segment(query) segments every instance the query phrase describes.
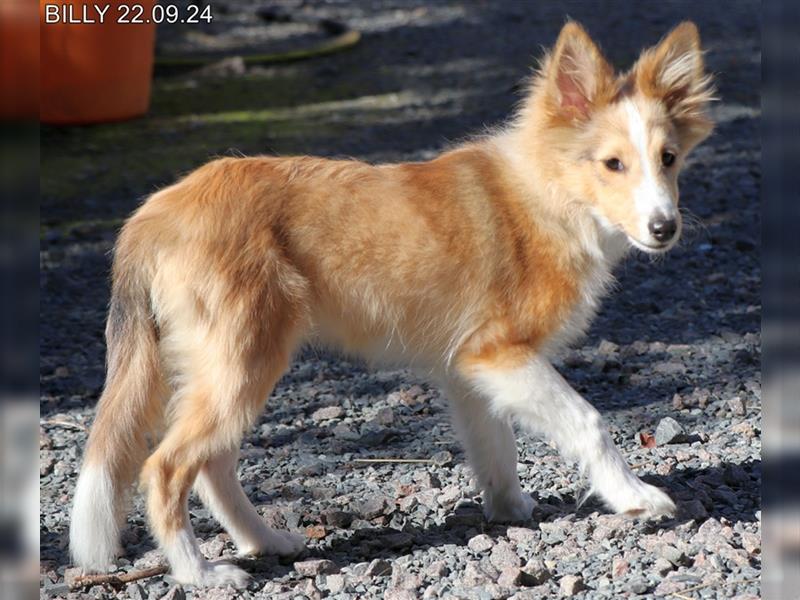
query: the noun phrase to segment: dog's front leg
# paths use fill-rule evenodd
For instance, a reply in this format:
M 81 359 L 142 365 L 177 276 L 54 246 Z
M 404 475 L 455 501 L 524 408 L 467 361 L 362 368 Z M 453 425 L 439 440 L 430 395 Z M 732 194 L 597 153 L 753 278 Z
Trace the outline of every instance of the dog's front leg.
M 563 456 L 577 461 L 589 479 L 592 493 L 596 493 L 616 512 L 647 518 L 674 512 L 675 506 L 668 496 L 657 488 L 643 482 L 633 474 L 611 439 L 597 410 L 579 395 L 544 358 L 531 353 L 527 359 L 512 366 L 504 364 L 481 363 L 470 368 L 467 376 L 479 390 L 489 397 L 492 411 L 496 415 L 515 419 L 523 426 L 545 436 L 554 442 Z
M 517 451 L 515 435 L 508 416 L 492 414 L 490 400 L 477 390 L 455 380 L 449 380 L 446 385 L 455 427 L 464 446 L 468 461 L 483 492 L 484 514 L 488 520 L 498 522 L 524 521 L 530 519 L 535 502 L 531 496 L 522 492 L 517 471 Z

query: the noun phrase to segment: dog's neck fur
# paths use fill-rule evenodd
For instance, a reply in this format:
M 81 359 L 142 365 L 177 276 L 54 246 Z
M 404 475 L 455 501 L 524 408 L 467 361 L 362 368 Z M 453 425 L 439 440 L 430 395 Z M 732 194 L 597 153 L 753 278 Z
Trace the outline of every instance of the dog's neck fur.
M 529 142 L 530 131 L 512 127 L 489 138 L 488 142 L 493 145 L 497 156 L 517 183 L 517 188 L 530 207 L 532 221 L 538 223 L 553 223 L 568 235 L 571 255 L 584 265 L 579 298 L 572 310 L 571 316 L 554 336 L 546 342 L 542 350 L 546 354 L 552 353 L 577 340 L 586 332 L 603 298 L 614 284 L 613 269 L 632 247 L 625 233 L 611 223 L 584 199 L 575 197 L 555 180 L 542 176 L 541 161 Z

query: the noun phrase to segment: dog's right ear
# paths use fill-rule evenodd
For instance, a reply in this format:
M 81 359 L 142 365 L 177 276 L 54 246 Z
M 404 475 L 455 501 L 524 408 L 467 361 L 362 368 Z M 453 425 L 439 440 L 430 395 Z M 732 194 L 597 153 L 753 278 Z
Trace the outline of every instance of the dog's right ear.
M 612 68 L 603 56 L 600 50 L 582 26 L 572 20 L 563 26 L 552 53 L 545 62 L 543 72 L 550 111 L 553 116 L 569 121 L 586 119 L 594 108 L 605 100 L 613 86 L 614 74 Z

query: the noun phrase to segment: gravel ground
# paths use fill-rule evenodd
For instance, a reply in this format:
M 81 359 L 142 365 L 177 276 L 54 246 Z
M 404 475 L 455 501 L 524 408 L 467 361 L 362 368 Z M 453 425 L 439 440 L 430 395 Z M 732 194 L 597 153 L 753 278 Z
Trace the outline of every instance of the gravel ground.
M 103 327 L 114 220 L 127 214 L 148 191 L 231 146 L 246 152 L 272 151 L 356 156 L 370 160 L 421 159 L 467 133 L 504 118 L 517 100 L 516 89 L 541 45 L 551 45 L 566 14 L 585 23 L 612 60 L 623 66 L 683 17 L 696 19 L 709 49 L 708 65 L 719 77 L 718 132 L 696 152 L 682 180 L 683 205 L 692 211 L 696 225 L 679 248 L 658 262 L 634 255 L 618 269 L 619 289 L 606 302 L 586 340 L 559 357 L 559 369 L 604 414 L 615 441 L 643 479 L 669 490 L 680 507 L 676 518 L 647 524 L 609 515 L 594 499 L 576 506 L 585 484 L 549 445 L 522 433 L 518 444 L 523 485 L 539 501 L 532 521 L 509 526 L 485 523 L 476 486 L 453 433 L 442 394 L 408 371 L 374 371 L 321 352 L 305 351 L 278 385 L 263 417 L 245 438 L 240 472 L 247 493 L 268 522 L 307 534 L 309 551 L 295 562 L 264 558 L 243 563 L 253 577 L 248 591 L 183 589 L 167 576 L 143 580 L 116 591 L 98 586 L 87 590 L 88 596 L 130 598 L 462 598 L 627 597 L 754 598 L 759 596 L 761 435 L 759 214 L 760 166 L 760 20 L 758 3 L 651 3 L 605 2 L 598 13 L 591 5 L 508 2 L 343 1 L 309 7 L 286 1 L 287 8 L 344 20 L 365 33 L 361 44 L 349 52 L 312 61 L 231 74 L 256 92 L 231 101 L 230 111 L 276 110 L 257 122 L 259 135 L 245 136 L 234 118 L 207 124 L 200 118 L 167 120 L 182 114 L 162 99 L 185 88 L 195 96 L 230 85 L 231 79 L 175 78 L 157 83 L 152 117 L 138 122 L 122 144 L 101 127 L 43 131 L 43 175 L 48 177 L 69 160 L 79 159 L 84 168 L 43 182 L 41 274 L 41 596 L 66 596 L 68 511 L 82 448 L 103 380 Z M 140 499 L 136 500 L 124 538 L 123 572 L 159 563 L 161 558 L 146 529 Z M 192 522 L 209 558 L 232 556 L 234 548 L 197 500 L 191 499 Z M 160 157 L 199 132 L 209 143 L 177 165 Z M 109 180 L 101 169 L 133 169 L 144 163 L 147 175 Z M 156 130 L 139 162 L 135 135 L 149 136 Z M 227 2 L 228 14 L 240 13 L 245 3 Z M 275 101 L 275 85 L 288 88 L 288 96 Z M 277 130 L 270 118 L 295 126 Z

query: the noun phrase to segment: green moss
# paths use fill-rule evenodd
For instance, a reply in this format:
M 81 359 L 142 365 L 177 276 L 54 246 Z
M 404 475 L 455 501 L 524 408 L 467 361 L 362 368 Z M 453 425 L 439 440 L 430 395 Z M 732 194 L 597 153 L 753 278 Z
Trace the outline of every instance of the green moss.
M 304 69 L 280 77 L 257 75 L 220 79 L 161 79 L 154 82 L 151 110 L 146 117 L 125 122 L 79 127 L 42 127 L 41 164 L 42 222 L 48 225 L 90 219 L 106 219 L 127 214 L 147 194 L 214 157 L 239 152 L 247 154 L 270 153 L 289 154 L 307 151 L 316 141 L 342 133 L 343 125 L 330 121 L 325 111 L 312 114 L 302 109 L 304 104 L 317 104 L 352 97 L 354 90 L 333 86 L 316 89 Z
M 280 75 L 252 75 L 215 79 L 169 78 L 155 81 L 150 112 L 152 116 L 168 116 L 194 114 L 207 114 L 220 111 L 243 110 L 257 110 L 298 106 L 305 103 L 324 102 L 358 95 L 358 91 L 346 84 L 321 85 L 303 68 Z

